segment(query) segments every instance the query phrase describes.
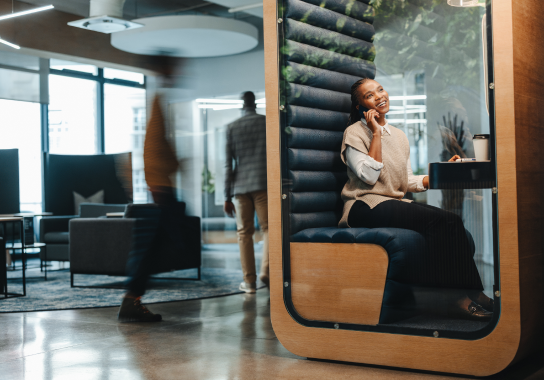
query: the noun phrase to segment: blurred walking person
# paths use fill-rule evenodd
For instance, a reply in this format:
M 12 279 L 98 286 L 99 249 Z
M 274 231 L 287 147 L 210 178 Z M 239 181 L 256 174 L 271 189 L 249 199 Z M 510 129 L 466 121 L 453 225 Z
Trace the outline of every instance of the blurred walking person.
M 153 272 L 154 264 L 160 259 L 162 243 L 167 240 L 176 245 L 179 250 L 183 249 L 182 237 L 179 232 L 180 219 L 185 213 L 185 204 L 178 202 L 175 196 L 175 189 L 171 178 L 177 172 L 179 165 L 175 151 L 167 136 L 169 131 L 168 120 L 164 111 L 167 107 L 168 101 L 166 93 L 174 85 L 173 72 L 175 65 L 175 59 L 165 56 L 153 59 L 163 73 L 162 80 L 162 90 L 158 91 L 153 101 L 150 118 L 147 126 L 144 144 L 144 170 L 146 182 L 153 197 L 154 204 L 132 204 L 127 207 L 126 217 L 137 219 L 133 231 L 133 245 L 127 264 L 127 271 L 130 276 L 128 284 L 128 290 L 123 299 L 118 315 L 118 319 L 123 322 L 157 322 L 162 320 L 162 316 L 151 312 L 147 307 L 141 304 L 141 297 L 144 295 L 149 277 Z
M 260 279 L 269 287 L 268 230 L 267 184 L 266 163 L 266 125 L 265 116 L 256 113 L 255 96 L 253 92 L 246 92 L 241 95 L 243 100 L 242 117 L 228 125 L 226 141 L 225 184 L 225 196 L 224 211 L 228 216 L 236 218 L 238 240 L 244 279 L 238 288 L 247 293 L 256 293 L 256 271 L 253 236 L 255 232 L 254 216 L 256 211 L 263 235 L 263 254 L 260 272 Z

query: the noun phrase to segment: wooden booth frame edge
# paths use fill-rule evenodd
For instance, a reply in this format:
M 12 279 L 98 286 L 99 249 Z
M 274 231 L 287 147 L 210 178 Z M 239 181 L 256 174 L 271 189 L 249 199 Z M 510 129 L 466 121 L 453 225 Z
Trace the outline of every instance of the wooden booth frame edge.
M 517 197 L 516 174 L 516 141 L 512 137 L 516 131 L 515 116 L 511 109 L 514 103 L 513 7 L 517 5 L 511 0 L 493 0 L 493 25 L 501 25 L 493 31 L 494 51 L 496 122 L 497 157 L 498 205 L 501 293 L 502 311 L 498 324 L 488 336 L 478 340 L 447 339 L 395 334 L 312 328 L 298 324 L 287 312 L 283 296 L 281 205 L 280 134 L 278 43 L 277 38 L 277 4 L 275 0 L 264 0 L 265 79 L 267 106 L 267 143 L 271 300 L 271 317 L 274 330 L 281 343 L 291 352 L 306 357 L 434 371 L 483 376 L 495 374 L 529 353 L 537 337 L 529 338 L 530 333 L 521 324 L 520 287 L 520 271 L 518 227 Z

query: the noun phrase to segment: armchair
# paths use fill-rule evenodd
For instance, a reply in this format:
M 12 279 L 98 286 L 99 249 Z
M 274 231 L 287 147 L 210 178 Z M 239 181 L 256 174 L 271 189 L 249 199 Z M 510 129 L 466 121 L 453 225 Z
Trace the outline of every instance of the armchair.
M 128 205 L 123 218 L 78 218 L 70 220 L 70 256 L 71 286 L 74 287 L 74 274 L 88 274 L 118 276 L 126 276 L 126 266 L 132 246 L 133 229 L 137 219 L 131 217 L 130 209 L 134 207 L 150 207 L 150 205 Z M 159 254 L 152 270 L 154 274 L 185 269 L 197 268 L 198 274 L 194 280 L 201 280 L 201 238 L 200 217 L 181 215 L 180 234 L 184 247 L 180 250 L 177 246 L 166 239 L 157 248 Z
M 55 216 L 42 218 L 40 222 L 40 242 L 47 243 L 47 259 L 54 261 L 69 261 L 69 221 L 76 217 L 91 218 L 104 216 L 109 212 L 124 212 L 125 205 L 132 201 L 132 176 L 131 153 L 108 155 L 57 155 L 44 153 L 43 159 L 44 177 L 44 197 L 45 211 L 52 212 Z M 101 190 L 104 191 L 104 204 L 81 204 L 79 210 L 74 210 L 74 192 L 87 197 Z M 79 211 L 79 216 L 74 214 Z
M 110 212 L 121 212 L 125 210 L 126 204 L 116 205 L 96 204 L 84 203 L 80 205 L 80 215 L 58 216 L 43 217 L 40 222 L 40 242 L 47 243 L 47 261 L 69 261 L 69 245 L 70 241 L 69 234 L 69 224 L 72 219 L 81 217 L 84 218 L 95 218 L 103 216 Z M 40 256 L 41 261 L 45 258 Z

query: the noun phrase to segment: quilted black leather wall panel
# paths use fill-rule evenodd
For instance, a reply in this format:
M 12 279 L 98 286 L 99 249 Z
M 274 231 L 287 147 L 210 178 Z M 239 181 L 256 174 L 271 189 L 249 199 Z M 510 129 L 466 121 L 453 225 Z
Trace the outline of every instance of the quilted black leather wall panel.
M 350 95 L 329 90 L 319 89 L 304 85 L 294 84 L 289 84 L 287 91 L 289 105 L 295 105 L 307 107 L 318 108 L 324 110 L 328 110 L 346 113 L 349 113 L 351 105 Z
M 287 40 L 285 45 L 283 51 L 289 61 L 338 72 L 361 77 L 375 77 L 375 66 L 373 62 L 346 55 L 300 43 L 295 41 Z
M 298 106 L 287 106 L 287 122 L 288 126 L 312 129 L 339 131 L 343 132 L 345 130 L 348 117 L 347 113 L 338 112 Z
M 298 213 L 292 213 L 290 219 L 291 230 L 291 234 L 294 234 L 299 231 L 310 228 L 327 227 L 336 227 L 338 223 L 339 217 L 339 213 L 330 211 L 326 212 Z
M 337 226 L 343 206 L 340 193 L 347 179 L 347 170 L 340 157 L 341 144 L 351 105 L 350 90 L 352 84 L 362 77 L 374 78 L 376 70 L 374 63 L 375 51 L 373 44 L 374 32 L 373 25 L 374 11 L 368 0 L 359 1 L 347 0 L 286 0 L 283 16 L 283 40 L 280 47 L 281 54 L 282 96 L 285 112 L 283 135 L 287 142 L 283 149 L 288 149 L 283 165 L 287 165 L 289 177 L 284 179 L 284 184 L 289 184 L 290 226 L 291 235 L 308 228 L 331 227 Z
M 288 19 L 286 23 L 286 38 L 291 40 L 323 49 L 329 50 L 354 57 L 367 60 L 372 60 L 375 56 L 375 49 L 372 43 L 335 32 L 323 29 L 294 20 Z
M 357 81 L 361 77 L 338 73 L 333 71 L 321 69 L 310 66 L 300 64 L 293 62 L 287 62 L 283 69 L 283 77 L 287 82 L 310 86 L 316 88 L 318 88 L 350 94 L 351 85 Z
M 374 29 L 372 25 L 366 22 L 361 21 L 327 9 L 298 0 L 288 0 L 285 15 L 287 17 L 299 21 L 327 30 L 331 30 L 348 36 L 357 38 L 365 41 L 372 42 L 374 37 Z
M 368 5 L 371 0 L 362 0 L 357 1 L 351 0 L 302 0 L 308 3 L 331 10 L 368 23 L 372 24 L 374 20 L 374 9 Z
M 343 205 L 339 191 L 329 191 L 327 192 L 315 192 L 293 193 L 290 194 L 291 210 L 294 213 L 306 213 L 328 211 L 336 211 L 339 205 Z
M 343 137 L 343 133 L 339 131 L 328 131 L 290 127 L 288 135 L 288 146 L 291 148 L 325 150 L 340 151 L 342 141 Z
M 291 190 L 293 193 L 300 192 L 311 192 L 334 191 L 340 192 L 347 180 L 347 174 L 345 169 L 339 172 L 327 171 L 320 171 L 296 171 L 294 170 L 290 171 Z
M 321 171 L 340 171 L 345 168 L 338 152 L 332 151 L 317 150 L 297 149 L 289 149 L 289 169 L 294 170 Z

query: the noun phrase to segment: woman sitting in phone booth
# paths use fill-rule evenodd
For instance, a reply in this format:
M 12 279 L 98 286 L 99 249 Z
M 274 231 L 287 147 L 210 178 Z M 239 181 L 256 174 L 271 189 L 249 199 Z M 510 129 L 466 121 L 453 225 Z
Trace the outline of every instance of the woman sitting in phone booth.
M 344 204 L 343 213 L 339 227 L 398 228 L 416 231 L 424 236 L 427 248 L 423 265 L 420 285 L 449 289 L 459 289 L 458 295 L 448 308 L 448 315 L 469 319 L 486 321 L 492 318 L 493 301 L 482 292 L 483 286 L 473 258 L 473 252 L 461 218 L 455 214 L 430 205 L 413 202 L 403 198 L 407 192 L 419 192 L 427 190 L 429 182 L 428 176 L 415 176 L 411 170 L 409 141 L 404 132 L 388 124 L 385 116 L 389 110 L 389 95 L 379 83 L 365 77 L 351 86 L 351 110 L 348 127 L 344 133 L 341 151 L 342 160 L 348 167 L 348 180 L 341 193 Z M 460 157 L 455 156 L 449 161 L 454 161 Z

